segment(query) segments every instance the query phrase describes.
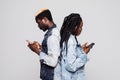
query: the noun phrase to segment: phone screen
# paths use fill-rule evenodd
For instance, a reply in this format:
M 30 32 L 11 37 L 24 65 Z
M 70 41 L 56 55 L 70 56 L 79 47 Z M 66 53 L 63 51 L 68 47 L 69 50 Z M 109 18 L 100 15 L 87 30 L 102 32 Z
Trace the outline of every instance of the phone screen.
M 89 44 L 87 47 L 92 48 L 94 44 L 95 46 L 95 43 L 94 43 Z

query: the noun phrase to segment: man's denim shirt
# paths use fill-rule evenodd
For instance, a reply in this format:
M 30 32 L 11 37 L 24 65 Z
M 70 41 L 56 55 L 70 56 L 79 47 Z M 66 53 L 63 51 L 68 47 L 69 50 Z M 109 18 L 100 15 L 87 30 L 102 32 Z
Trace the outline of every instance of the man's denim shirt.
M 53 25 L 46 33 L 44 37 L 43 44 L 42 43 L 43 47 L 43 48 L 40 53 L 40 60 L 44 60 L 43 64 L 44 63 L 46 65 L 51 66 L 49 67 L 54 67 L 54 76 L 53 74 L 54 79 L 52 80 L 61 80 L 61 71 L 60 64 L 58 62 L 58 58 L 60 54 L 60 43 L 59 45 L 60 40 L 60 36 L 59 31 L 56 26 L 57 25 Z M 45 76 L 49 78 L 49 77 L 53 77 L 51 76 Z
M 84 50 L 83 52 L 81 45 L 77 44 L 77 42 L 75 38 L 75 36 L 71 35 L 68 41 L 67 46 L 67 50 L 66 52 L 66 47 L 65 43 L 63 43 L 62 54 L 61 52 L 62 56 L 61 61 L 62 75 L 62 80 L 85 80 L 84 68 L 85 64 L 87 61 L 87 56 L 85 52 L 84 54 Z

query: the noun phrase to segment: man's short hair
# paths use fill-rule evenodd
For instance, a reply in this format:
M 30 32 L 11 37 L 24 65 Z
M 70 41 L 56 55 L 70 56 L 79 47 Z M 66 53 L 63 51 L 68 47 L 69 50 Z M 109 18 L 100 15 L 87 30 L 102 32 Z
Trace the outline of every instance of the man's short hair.
M 50 10 L 48 9 L 43 9 L 39 10 L 35 16 L 35 17 L 36 22 L 38 18 L 39 19 L 41 20 L 45 17 L 52 22 L 53 22 L 52 16 Z

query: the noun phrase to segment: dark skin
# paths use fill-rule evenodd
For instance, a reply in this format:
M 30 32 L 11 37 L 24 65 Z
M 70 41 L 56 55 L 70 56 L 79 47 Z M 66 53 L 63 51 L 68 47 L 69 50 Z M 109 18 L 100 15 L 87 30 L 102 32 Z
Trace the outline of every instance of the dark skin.
M 45 31 L 51 27 L 54 23 L 50 21 L 45 17 L 41 20 L 39 19 L 38 18 L 36 22 L 38 25 L 39 29 L 43 30 L 44 31 Z M 31 50 L 37 54 L 38 55 L 40 55 L 40 50 L 41 52 L 42 46 L 38 43 L 40 42 L 35 41 L 31 42 L 28 40 L 25 41 L 29 44 L 27 45 L 30 49 Z
M 42 47 L 37 41 L 31 42 L 28 40 L 26 40 L 28 44 L 27 46 L 34 52 L 35 52 L 38 56 L 40 52 Z
M 76 27 L 75 31 L 75 35 L 78 36 L 81 34 L 83 25 L 83 22 L 81 22 L 79 27 Z M 82 47 L 83 50 L 87 55 L 92 47 L 88 47 L 88 43 L 87 42 L 83 44 Z
M 45 31 L 53 25 L 54 23 L 49 21 L 45 16 L 42 20 L 39 20 L 39 19 L 35 22 L 37 23 L 39 28 L 44 31 Z M 28 40 L 26 40 L 28 44 L 28 47 L 34 52 L 38 55 L 41 55 L 39 54 L 40 52 L 42 47 L 37 41 L 31 42 Z M 82 48 L 85 53 L 88 54 L 90 50 L 92 47 L 88 47 L 88 43 L 86 41 L 86 43 L 82 45 Z M 83 23 L 82 21 L 79 27 L 75 29 L 75 35 L 78 36 L 81 34 L 83 25 Z

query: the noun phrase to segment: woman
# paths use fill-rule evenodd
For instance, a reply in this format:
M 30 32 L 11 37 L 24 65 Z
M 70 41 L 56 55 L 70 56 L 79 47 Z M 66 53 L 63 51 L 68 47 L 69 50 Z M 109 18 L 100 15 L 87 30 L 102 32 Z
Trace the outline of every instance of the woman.
M 82 19 L 79 14 L 75 13 L 73 13 L 68 16 L 64 18 L 64 21 L 60 31 L 61 39 L 60 43 L 61 49 L 61 59 L 62 75 L 62 80 L 85 80 L 84 67 L 87 61 L 87 54 L 90 50 L 92 48 L 88 47 L 87 48 L 87 43 L 85 43 L 82 47 L 78 42 L 76 36 L 79 36 L 82 30 L 82 28 L 83 24 Z

